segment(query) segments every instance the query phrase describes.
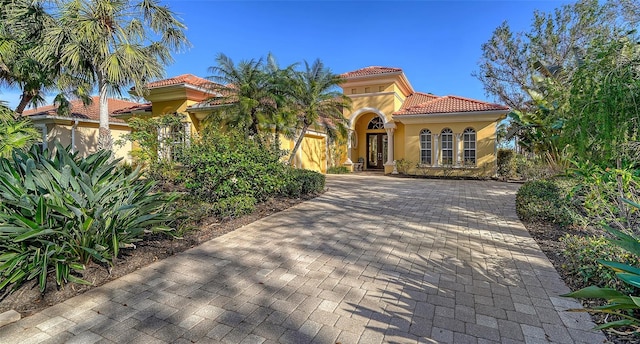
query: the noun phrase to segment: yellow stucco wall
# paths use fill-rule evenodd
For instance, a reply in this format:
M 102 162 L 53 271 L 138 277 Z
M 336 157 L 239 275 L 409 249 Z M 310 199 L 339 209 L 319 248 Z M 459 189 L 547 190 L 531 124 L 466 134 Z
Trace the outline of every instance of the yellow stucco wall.
M 407 161 L 411 164 L 410 174 L 442 175 L 449 172 L 452 176 L 492 176 L 495 172 L 495 165 L 496 161 L 495 152 L 495 136 L 496 122 L 480 122 L 442 123 L 414 124 L 409 124 L 405 125 L 404 142 L 406 149 L 404 153 L 396 156 L 396 160 L 403 159 Z M 420 160 L 420 144 L 419 139 L 420 131 L 424 129 L 429 129 L 432 133 L 432 138 L 446 128 L 452 129 L 454 136 L 454 159 L 457 159 L 459 153 L 462 148 L 462 144 L 456 141 L 456 134 L 461 134 L 467 128 L 473 128 L 476 132 L 476 158 L 477 162 L 475 168 L 460 168 L 442 167 L 418 168 L 417 165 Z M 432 143 L 432 155 L 434 160 L 436 156 L 435 147 Z M 438 144 L 438 150 L 442 146 Z
M 326 137 L 323 135 L 309 133 L 304 137 L 293 163 L 295 167 L 307 169 L 322 173 L 326 173 L 327 165 L 327 155 Z M 295 144 L 293 140 L 281 137 L 281 149 L 291 152 Z
M 194 114 L 187 113 L 186 108 L 198 102 L 193 100 L 187 99 L 177 99 L 179 100 L 159 101 L 153 102 L 152 109 L 152 117 L 156 117 L 168 114 L 178 113 L 186 116 L 185 120 L 191 123 L 191 134 L 195 135 L 199 132 L 200 128 L 200 123 L 197 119 Z
M 84 123 L 80 122 L 75 130 L 75 141 L 74 150 L 78 152 L 80 156 L 85 157 L 97 151 L 98 141 L 98 123 Z M 56 141 L 65 147 L 71 145 L 72 141 L 72 125 L 56 123 L 47 125 L 48 148 L 53 148 Z M 131 142 L 127 141 L 121 146 L 114 144 L 113 150 L 116 158 L 122 158 L 124 162 L 131 163 L 131 158 L 130 154 L 132 147 Z M 115 142 L 123 138 L 122 137 L 130 132 L 129 128 L 125 126 L 111 125 L 110 127 L 113 140 Z

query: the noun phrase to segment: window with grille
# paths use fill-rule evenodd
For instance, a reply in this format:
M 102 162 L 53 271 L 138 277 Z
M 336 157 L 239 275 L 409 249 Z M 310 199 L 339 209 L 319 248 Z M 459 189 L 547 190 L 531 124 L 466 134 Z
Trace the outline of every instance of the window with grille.
M 466 128 L 463 134 L 464 161 L 463 159 L 465 165 L 476 165 L 476 134 L 475 130 L 471 128 Z
M 427 129 L 423 129 L 420 133 L 420 160 L 421 164 L 425 164 L 430 165 L 432 164 L 432 138 L 431 131 Z
M 442 130 L 441 135 L 441 141 L 442 165 L 453 165 L 454 162 L 453 157 L 453 133 L 451 129 L 446 128 Z
M 384 123 L 381 118 L 376 116 L 370 121 L 367 128 L 370 129 L 384 129 Z

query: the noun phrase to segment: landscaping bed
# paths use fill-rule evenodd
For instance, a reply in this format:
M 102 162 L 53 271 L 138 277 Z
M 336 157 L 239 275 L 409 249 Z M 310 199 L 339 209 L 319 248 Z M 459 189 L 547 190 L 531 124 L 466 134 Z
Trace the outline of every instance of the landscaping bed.
M 220 236 L 260 219 L 286 209 L 316 196 L 305 196 L 298 198 L 271 198 L 264 202 L 256 205 L 254 213 L 231 219 L 221 220 L 209 216 L 197 223 L 198 228 L 185 233 L 182 238 L 173 238 L 167 235 L 159 234 L 153 234 L 148 236 L 133 249 L 123 249 L 120 256 L 111 268 L 93 263 L 86 268 L 80 277 L 93 283 L 92 285 L 68 284 L 62 289 L 57 287 L 54 278 L 50 275 L 45 294 L 40 293 L 36 279 L 28 282 L 20 288 L 0 301 L 0 313 L 13 309 L 17 311 L 24 317 L 30 315 L 82 293 L 132 272 L 157 261 L 186 250 L 204 242 Z
M 566 229 L 550 223 L 522 221 L 525 227 L 546 255 L 568 287 L 573 291 L 583 288 L 588 286 L 581 277 L 573 273 L 567 269 L 567 259 L 563 253 L 566 248 L 566 244 L 560 240 L 568 234 L 587 237 L 599 234 L 597 231 L 588 228 L 584 229 Z M 621 344 L 635 344 L 640 343 L 640 336 L 631 329 L 626 330 L 624 329 L 611 330 L 602 331 L 612 343 Z M 591 307 L 606 304 L 601 300 L 581 300 L 584 307 Z M 599 325 L 605 323 L 606 317 L 601 314 L 591 314 L 593 321 Z

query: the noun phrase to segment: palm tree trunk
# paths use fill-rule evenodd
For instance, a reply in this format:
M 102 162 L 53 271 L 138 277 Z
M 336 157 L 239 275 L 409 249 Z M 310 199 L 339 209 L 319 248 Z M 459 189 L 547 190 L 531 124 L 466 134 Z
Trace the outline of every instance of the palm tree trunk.
M 253 135 L 254 139 L 259 144 L 257 145 L 262 146 L 262 141 L 260 136 L 258 127 L 259 123 L 255 109 L 252 109 L 251 114 L 251 119 L 252 121 L 249 128 L 250 132 L 250 135 Z
M 305 134 L 308 129 L 309 125 L 305 123 L 298 138 L 297 139 L 293 149 L 292 150 L 288 162 L 290 166 L 292 164 L 296 154 L 300 147 L 303 140 L 305 136 Z
M 99 126 L 98 149 L 101 150 L 107 150 L 112 151 L 113 146 L 113 142 L 109 125 L 109 115 L 108 102 L 107 85 L 106 81 L 102 72 L 98 71 L 97 74 L 98 78 L 99 94 Z
M 26 92 L 22 93 L 20 102 L 16 108 L 14 113 L 21 115 L 25 109 L 28 104 L 34 97 L 33 95 Z

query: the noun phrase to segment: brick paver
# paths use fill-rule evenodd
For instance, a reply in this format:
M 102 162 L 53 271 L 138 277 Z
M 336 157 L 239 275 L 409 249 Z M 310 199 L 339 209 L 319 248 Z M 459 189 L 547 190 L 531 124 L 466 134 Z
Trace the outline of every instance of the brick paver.
M 390 343 L 510 343 L 514 342 L 605 343 L 603 333 L 591 331 L 593 324 L 587 315 L 563 312 L 566 308 L 580 307 L 575 301 L 557 297 L 568 290 L 550 263 L 515 215 L 514 198 L 517 185 L 486 181 L 462 181 L 407 179 L 376 176 L 327 176 L 328 193 L 147 267 L 13 324 L 0 328 L 0 343 L 127 343 L 131 342 L 148 343 Z

